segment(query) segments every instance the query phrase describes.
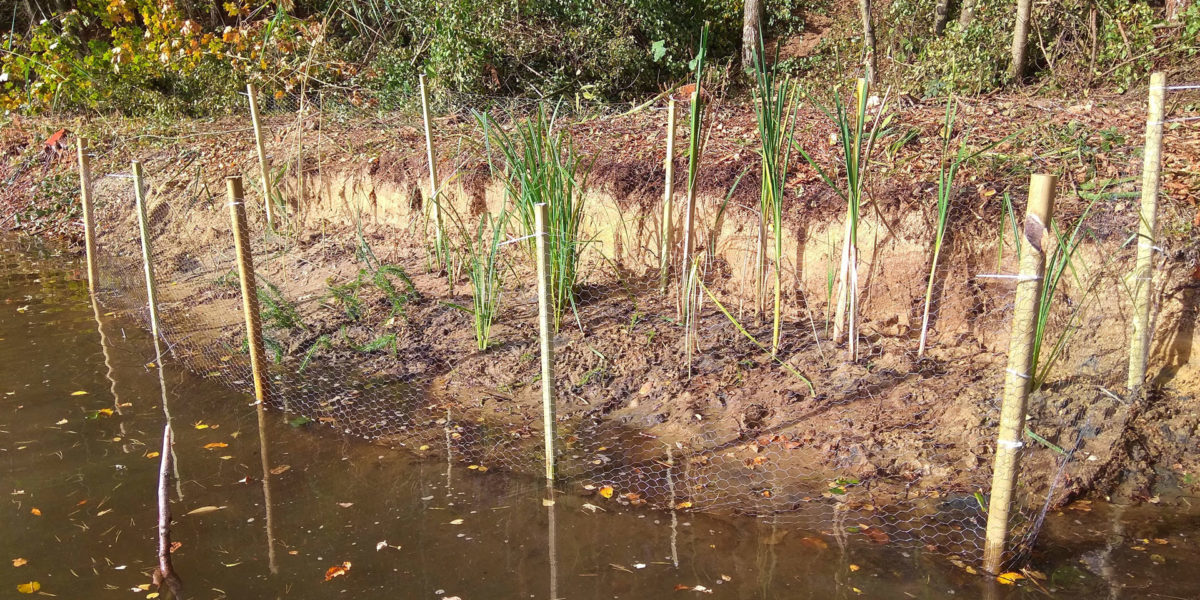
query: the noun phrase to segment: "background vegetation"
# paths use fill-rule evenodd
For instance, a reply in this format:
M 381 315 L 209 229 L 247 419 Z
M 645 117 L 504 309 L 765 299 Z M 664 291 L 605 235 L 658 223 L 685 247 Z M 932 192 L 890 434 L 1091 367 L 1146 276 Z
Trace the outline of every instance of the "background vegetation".
M 195 115 L 216 113 L 238 102 L 236 93 L 250 81 L 281 102 L 304 90 L 337 90 L 352 103 L 389 108 L 409 101 L 418 72 L 424 72 L 436 89 L 462 94 L 564 98 L 603 101 L 632 100 L 663 89 L 685 78 L 702 22 L 711 23 L 710 58 L 718 75 L 747 84 L 737 67 L 743 32 L 742 0 L 285 0 L 218 3 L 195 0 L 13 0 L 0 18 L 9 23 L 0 40 L 0 111 L 34 113 L 49 110 L 92 110 L 139 114 L 150 110 Z M 1132 0 L 1066 0 L 1035 5 L 1030 54 L 1032 80 L 1054 90 L 1111 84 L 1122 91 L 1153 68 L 1193 61 L 1200 48 L 1200 3 L 1187 3 L 1170 19 L 1161 3 Z M 1005 75 L 1014 16 L 1013 0 L 974 0 L 974 19 L 960 25 L 959 2 L 945 2 L 952 17 L 939 33 L 932 1 L 895 0 L 874 3 L 881 80 L 919 96 L 951 93 L 984 93 L 1013 83 Z M 856 4 L 847 0 L 765 0 L 762 25 L 769 40 L 781 42 L 784 71 L 807 78 L 843 78 L 859 70 L 863 50 Z M 816 17 L 827 26 L 805 28 Z

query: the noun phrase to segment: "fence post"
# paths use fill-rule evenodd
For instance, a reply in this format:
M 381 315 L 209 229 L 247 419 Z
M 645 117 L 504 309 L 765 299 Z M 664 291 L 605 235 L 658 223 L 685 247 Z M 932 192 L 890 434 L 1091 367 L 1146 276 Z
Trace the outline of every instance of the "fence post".
M 543 403 L 543 419 L 545 443 L 545 471 L 546 479 L 552 481 L 556 475 L 555 441 L 556 437 L 556 414 L 553 365 L 551 285 L 548 234 L 548 212 L 546 204 L 541 203 L 534 206 L 538 280 L 538 297 L 540 344 L 542 375 L 541 380 Z
M 243 198 L 242 178 L 234 176 L 226 178 L 227 190 L 241 290 L 243 309 L 246 325 L 246 332 L 251 359 L 252 375 L 255 391 L 256 402 L 261 405 L 265 402 L 269 394 L 269 381 L 265 375 L 266 364 L 262 338 L 262 329 L 259 308 L 259 302 L 248 232 L 248 228 Z
M 271 199 L 269 177 L 260 118 L 257 105 L 256 94 L 256 89 L 252 83 L 247 85 L 247 92 L 257 152 L 262 188 L 264 206 L 268 227 L 274 229 L 274 217 Z
M 428 197 L 432 203 L 431 209 L 435 230 L 435 252 L 440 267 L 442 262 L 443 242 L 442 220 L 438 197 L 439 185 L 437 173 L 436 156 L 434 144 L 432 137 L 427 94 L 425 83 L 425 77 L 422 73 L 419 77 L 420 95 L 428 164 L 430 175 L 430 192 Z
M 1032 364 L 1032 352 L 1045 268 L 1045 251 L 1055 243 L 1050 223 L 1052 218 L 1057 181 L 1056 175 L 1033 174 L 1031 180 L 1023 236 L 1020 267 L 1015 292 L 1015 304 L 996 451 L 987 521 L 983 569 L 993 573 L 1000 573 L 1008 530 L 1010 508 L 1020 455 Z
M 84 224 L 86 263 L 89 291 L 94 294 L 96 290 L 97 279 L 94 216 L 91 194 L 90 158 L 87 153 L 88 143 L 85 138 L 79 138 L 77 142 L 77 150 L 80 180 L 80 194 Z
M 1132 275 L 1134 290 L 1134 300 L 1129 367 L 1127 383 L 1128 392 L 1133 395 L 1141 388 L 1145 380 L 1151 336 L 1151 299 L 1158 197 L 1160 190 L 1160 172 L 1164 113 L 1165 77 L 1164 72 L 1154 72 L 1150 79 L 1145 143 L 1139 231 L 1136 264 Z
M 661 245 L 660 254 L 660 279 L 661 293 L 665 295 L 669 284 L 670 258 L 672 243 L 672 202 L 674 190 L 674 158 L 676 123 L 676 100 L 672 97 L 669 101 L 667 121 L 667 139 L 666 156 L 664 165 L 665 173 L 665 183 L 663 203 Z
M 153 338 L 158 341 L 160 333 L 160 325 L 157 298 L 157 293 L 153 263 L 153 255 L 144 195 L 143 174 L 141 162 L 134 160 L 131 165 L 135 190 L 136 209 L 138 218 L 147 291 L 147 298 Z
M 689 168 L 686 202 L 683 221 L 684 231 L 683 257 L 681 269 L 685 281 L 690 271 L 694 246 L 694 217 L 696 196 L 697 192 L 693 174 Z M 700 90 L 699 87 L 693 92 L 691 100 L 694 111 L 699 103 L 701 99 L 699 95 Z M 698 154 L 700 150 L 700 140 L 689 140 L 690 152 Z M 696 156 L 689 159 L 698 163 L 700 157 Z M 699 132 L 694 132 L 694 137 L 699 136 Z M 681 284 L 681 290 L 687 285 Z M 682 314 L 682 300 L 680 306 Z

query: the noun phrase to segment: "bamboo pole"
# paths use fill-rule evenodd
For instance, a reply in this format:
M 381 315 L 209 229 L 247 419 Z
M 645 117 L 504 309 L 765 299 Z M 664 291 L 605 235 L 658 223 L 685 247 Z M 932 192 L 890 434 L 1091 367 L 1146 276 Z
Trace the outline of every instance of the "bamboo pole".
M 138 218 L 144 269 L 146 279 L 147 299 L 153 338 L 158 341 L 160 334 L 160 323 L 158 310 L 156 282 L 153 264 L 153 255 L 144 195 L 143 174 L 141 163 L 135 160 L 131 165 L 135 190 L 136 209 Z
M 226 179 L 231 221 L 233 230 L 248 344 L 250 350 L 252 373 L 255 391 L 256 403 L 261 406 L 269 396 L 269 381 L 265 375 L 266 362 L 263 345 L 261 320 L 259 310 L 259 300 L 256 283 L 243 198 L 242 178 L 234 176 Z
M 683 223 L 684 227 L 684 245 L 681 270 L 685 281 L 681 285 L 681 290 L 686 287 L 686 281 L 691 265 L 694 248 L 694 224 L 696 197 L 697 194 L 695 176 L 689 171 L 686 200 Z M 693 110 L 702 110 L 698 104 L 701 100 L 699 86 L 693 93 L 691 99 Z M 690 151 L 697 154 L 700 150 L 700 140 L 689 140 Z M 688 158 L 698 165 L 699 155 Z M 695 131 L 693 136 L 697 137 L 701 135 L 699 131 Z
M 1140 218 L 1136 264 L 1132 276 L 1134 287 L 1134 304 L 1127 389 L 1131 394 L 1137 392 L 1144 384 L 1147 368 L 1149 345 L 1152 335 L 1151 324 L 1153 265 L 1157 219 L 1157 205 L 1160 188 L 1160 174 L 1164 112 L 1165 76 L 1164 72 L 1154 72 L 1150 80 L 1145 142 Z
M 674 191 L 674 158 L 677 108 L 675 99 L 671 98 L 668 105 L 666 155 L 664 166 L 665 180 L 663 203 L 661 245 L 660 252 L 660 279 L 661 293 L 666 295 L 669 283 L 670 259 L 672 244 L 672 202 Z
M 1021 438 L 1025 420 L 1032 362 L 1032 351 L 1045 269 L 1045 252 L 1054 242 L 1051 223 L 1056 190 L 1057 176 L 1034 174 L 1031 179 L 1023 236 L 1020 269 L 1015 292 L 1015 304 L 996 452 L 986 530 L 983 569 L 994 574 L 1000 572 L 1008 531 L 1010 509 L 1020 458 Z
M 435 232 L 435 253 L 440 267 L 443 260 L 443 239 L 442 220 L 438 197 L 439 183 L 437 174 L 436 153 L 431 131 L 431 122 L 429 114 L 428 99 L 424 74 L 419 76 L 420 95 L 427 157 L 430 176 L 430 188 L 428 197 L 431 202 L 431 217 L 434 222 Z
M 267 222 L 269 228 L 274 228 L 274 218 L 272 206 L 267 161 L 265 152 L 261 122 L 258 109 L 256 89 L 252 83 L 247 85 L 247 92 L 256 146 L 262 187 L 263 200 Z
M 89 292 L 95 294 L 97 283 L 97 277 L 94 216 L 91 194 L 91 183 L 90 158 L 87 153 L 88 145 L 86 138 L 80 138 L 77 143 L 77 151 L 80 180 L 80 194 L 83 216 L 85 239 L 86 264 L 88 279 Z
M 546 203 L 539 203 L 534 206 L 535 219 L 538 280 L 538 304 L 542 376 L 541 381 L 543 404 L 543 419 L 545 443 L 545 471 L 546 479 L 552 481 L 556 475 L 556 460 L 554 447 L 556 435 L 556 414 L 553 365 L 552 327 L 551 280 L 548 235 L 548 212 Z

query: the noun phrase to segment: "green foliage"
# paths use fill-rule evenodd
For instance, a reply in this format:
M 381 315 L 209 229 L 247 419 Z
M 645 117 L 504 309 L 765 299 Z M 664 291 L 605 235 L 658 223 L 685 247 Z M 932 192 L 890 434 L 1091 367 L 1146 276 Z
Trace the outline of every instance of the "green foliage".
M 270 328 L 283 331 L 302 330 L 307 330 L 301 316 L 293 303 L 285 298 L 279 288 L 262 277 L 258 277 L 260 308 L 263 324 Z

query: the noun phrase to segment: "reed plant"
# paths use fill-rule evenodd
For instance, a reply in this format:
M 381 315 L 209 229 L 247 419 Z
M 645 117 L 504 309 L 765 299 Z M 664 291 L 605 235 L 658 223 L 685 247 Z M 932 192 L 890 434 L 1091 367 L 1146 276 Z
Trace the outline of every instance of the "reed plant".
M 550 258 L 551 296 L 555 329 L 559 328 L 568 309 L 575 309 L 575 288 L 579 274 L 579 259 L 588 242 L 581 237 L 584 212 L 586 183 L 591 163 L 586 164 L 576 151 L 570 134 L 563 128 L 555 128 L 556 112 L 548 115 L 544 106 L 540 106 L 534 116 L 518 124 L 509 132 L 498 126 L 484 113 L 475 113 L 485 132 L 485 142 L 490 146 L 493 141 L 504 157 L 506 193 L 514 208 L 513 212 L 522 234 L 529 238 L 526 247 L 532 257 L 536 249 L 534 208 L 537 204 L 546 203 L 548 212 L 547 233 Z
M 455 304 L 449 305 L 472 315 L 473 330 L 478 350 L 485 350 L 491 345 L 491 331 L 499 311 L 503 280 L 504 267 L 501 254 L 502 243 L 509 220 L 509 212 L 502 211 L 495 219 L 486 214 L 481 216 L 473 232 L 468 231 L 456 214 L 451 213 L 452 219 L 462 234 L 467 278 L 470 280 L 472 304 L 470 308 Z
M 950 147 L 957 110 L 957 101 L 952 99 L 947 104 L 943 127 L 942 157 L 939 170 L 934 241 L 926 292 L 919 340 L 918 357 L 923 356 L 926 347 L 935 280 L 940 254 L 944 245 L 954 188 L 954 182 L 959 169 L 968 156 L 965 135 L 960 139 L 956 154 L 950 158 Z
M 783 251 L 783 205 L 786 181 L 791 154 L 793 129 L 797 107 L 796 88 L 787 77 L 780 81 L 777 74 L 778 58 L 778 46 L 772 67 L 767 67 L 761 29 L 755 56 L 756 99 L 755 104 L 760 141 L 761 175 L 761 187 L 758 237 L 759 241 L 756 278 L 759 315 L 764 312 L 767 268 L 767 227 L 769 222 L 773 240 L 774 282 L 774 297 L 771 351 L 776 352 L 779 346 L 781 329 L 781 278 Z
M 803 157 L 818 173 L 824 182 L 832 188 L 847 203 L 846 224 L 839 270 L 833 335 L 835 339 L 846 338 L 848 358 L 853 362 L 858 356 L 858 233 L 864 185 L 870 170 L 874 145 L 891 120 L 891 116 L 887 115 L 887 97 L 877 106 L 873 120 L 868 109 L 869 89 L 866 80 L 859 78 L 852 104 L 844 103 L 839 91 L 835 90 L 832 109 L 814 101 L 818 109 L 833 122 L 841 152 L 841 163 L 833 173 L 823 168 L 804 148 L 797 148 Z M 843 172 L 844 181 L 839 180 L 838 171 Z
M 1035 391 L 1043 385 L 1076 331 L 1094 286 L 1086 278 L 1087 269 L 1077 256 L 1077 251 L 1088 233 L 1083 224 L 1096 202 L 1092 200 L 1071 227 L 1069 234 L 1062 232 L 1052 223 L 1054 246 L 1053 252 L 1048 256 L 1039 304 L 1032 350 L 1032 362 L 1034 371 L 1030 379 L 1030 391 Z M 1068 274 L 1082 294 L 1072 302 L 1068 302 L 1069 312 L 1061 330 L 1054 337 L 1048 337 L 1051 313 L 1056 304 L 1055 297 L 1061 283 Z
M 683 218 L 684 236 L 681 285 L 679 303 L 680 315 L 682 318 L 686 303 L 686 292 L 695 242 L 694 235 L 694 215 L 699 167 L 702 150 L 702 130 L 705 101 L 703 90 L 703 77 L 707 54 L 709 30 L 709 23 L 705 22 L 702 28 L 697 52 L 692 62 L 694 81 L 692 88 L 688 122 L 689 140 L 688 150 L 687 197 Z

